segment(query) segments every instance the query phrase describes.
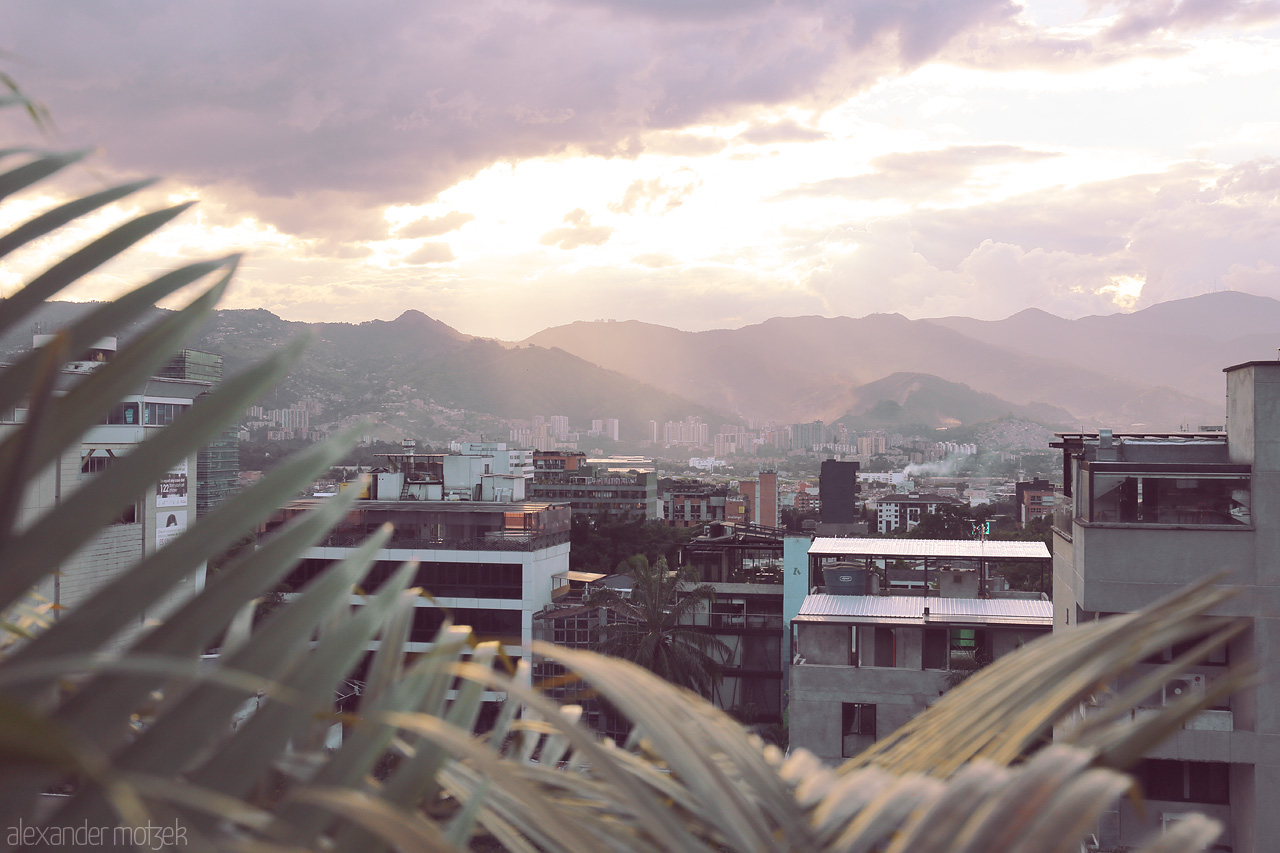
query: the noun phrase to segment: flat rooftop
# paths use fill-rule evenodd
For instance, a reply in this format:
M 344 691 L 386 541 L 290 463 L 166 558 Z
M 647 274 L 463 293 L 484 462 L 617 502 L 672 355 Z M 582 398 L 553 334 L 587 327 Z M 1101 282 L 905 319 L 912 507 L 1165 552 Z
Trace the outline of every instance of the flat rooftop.
M 1002 599 L 928 598 L 909 596 L 858 596 L 827 594 L 809 594 L 805 599 L 794 621 L 899 625 L 954 624 L 1028 625 L 1051 628 L 1053 624 L 1052 602 L 1047 600 Z
M 986 559 L 1052 559 L 1046 544 L 1039 541 L 998 541 L 857 538 L 823 537 L 814 540 L 808 552 L 812 556 L 819 555 L 862 557 Z
M 430 501 L 395 500 L 391 501 L 375 500 L 357 500 L 351 507 L 352 511 L 359 510 L 372 510 L 410 512 L 507 512 L 524 513 L 537 512 L 556 507 L 569 507 L 568 501 L 531 501 L 509 502 L 465 500 L 453 501 L 434 500 Z M 289 507 L 306 509 L 318 505 L 323 499 L 300 499 L 290 502 Z

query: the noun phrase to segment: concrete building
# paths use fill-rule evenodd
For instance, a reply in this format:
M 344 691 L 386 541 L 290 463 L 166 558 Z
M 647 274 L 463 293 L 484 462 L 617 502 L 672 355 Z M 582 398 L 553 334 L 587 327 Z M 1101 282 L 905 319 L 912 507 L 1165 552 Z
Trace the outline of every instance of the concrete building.
M 699 482 L 673 484 L 661 497 L 663 508 L 663 518 L 670 527 L 699 527 L 709 522 L 741 521 L 745 519 L 744 505 L 740 499 L 731 498 L 728 486 L 714 486 Z
M 529 489 L 530 498 L 568 502 L 574 513 L 610 520 L 627 518 L 656 520 L 660 513 L 656 475 L 651 471 L 633 471 L 626 473 L 597 470 L 597 466 L 589 463 L 584 452 L 558 451 L 535 451 L 532 456 L 533 476 Z
M 694 614 L 690 623 L 715 636 L 729 648 L 722 661 L 722 680 L 709 697 L 717 707 L 743 715 L 747 722 L 762 724 L 781 723 L 786 658 L 786 625 L 783 614 L 784 546 L 793 534 L 746 524 L 712 523 L 704 533 L 682 546 L 676 563 L 697 568 L 700 582 L 713 586 L 717 597 L 710 606 Z M 604 585 L 623 591 L 631 588 L 630 577 L 571 572 L 557 578 L 552 603 L 533 618 L 538 638 L 587 649 L 607 614 L 583 604 L 583 596 L 592 587 Z M 617 738 L 626 732 L 610 730 L 609 722 L 592 699 L 584 702 L 584 715 L 596 730 Z M 564 673 L 558 664 L 538 659 L 534 664 L 537 678 L 553 678 Z M 553 694 L 583 702 L 572 688 Z
M 788 714 L 791 747 L 808 749 L 825 762 L 836 764 L 870 746 L 878 737 L 891 733 L 936 701 L 957 678 L 1015 649 L 1052 628 L 1051 601 L 828 594 L 810 594 L 791 623 L 791 660 Z
M 1199 811 L 1223 820 L 1227 829 L 1218 842 L 1233 851 L 1270 851 L 1280 837 L 1280 811 L 1275 808 L 1275 792 L 1280 789 L 1280 361 L 1248 362 L 1226 368 L 1226 432 L 1173 435 L 1091 433 L 1063 434 L 1054 445 L 1063 451 L 1064 490 L 1054 521 L 1054 625 L 1072 625 L 1108 614 L 1135 610 L 1186 584 L 1219 570 L 1230 572 L 1225 582 L 1243 589 L 1220 612 L 1249 619 L 1252 626 L 1219 657 L 1198 665 L 1182 686 L 1197 691 L 1222 675 L 1228 662 L 1251 661 L 1258 670 L 1258 685 L 1199 717 L 1152 751 L 1136 773 L 1146 781 L 1146 810 L 1142 815 L 1125 799 L 1099 828 L 1100 841 L 1120 845 L 1188 811 Z M 1143 663 L 1119 685 L 1129 684 L 1151 667 Z M 1166 690 L 1147 699 L 1152 707 L 1164 703 Z
M 1017 525 L 1021 527 L 1039 519 L 1052 517 L 1056 498 L 1056 489 L 1051 482 L 1035 477 L 1032 481 L 1023 481 L 1015 483 L 1015 508 Z M 971 498 L 970 504 L 975 504 Z
M 739 490 L 745 505 L 745 522 L 770 527 L 780 526 L 777 472 L 773 471 L 762 471 L 757 480 L 740 481 Z
M 296 592 L 331 565 L 349 555 L 368 534 L 387 521 L 395 525 L 391 540 L 379 551 L 363 589 L 370 593 L 408 559 L 420 561 L 414 584 L 430 592 L 434 600 L 420 599 L 414 615 L 407 651 L 425 652 L 447 612 L 457 624 L 468 624 L 482 637 L 501 640 L 507 654 L 515 659 L 528 654 L 532 635 L 532 615 L 552 601 L 553 579 L 569 571 L 570 508 L 567 503 L 525 500 L 523 475 L 493 473 L 494 457 L 406 453 L 389 455 L 384 470 L 375 470 L 369 490 L 340 524 L 308 552 L 285 582 L 289 592 Z M 286 505 L 259 533 L 263 536 L 317 502 L 303 499 Z
M 92 538 L 35 591 L 62 609 L 74 609 L 139 561 L 185 531 L 196 520 L 198 501 L 198 453 L 193 453 L 138 495 L 113 523 Z M 170 375 L 150 378 L 114 406 L 106 416 L 63 452 L 59 459 L 37 474 L 22 499 L 16 522 L 19 528 L 27 527 L 144 440 L 185 413 L 197 397 L 210 391 L 215 381 Z M 64 394 L 116 354 L 117 339 L 108 337 L 65 367 L 56 379 L 56 394 Z M 111 644 L 120 649 L 141 632 L 143 620 L 162 617 L 204 586 L 203 566 L 134 625 Z M 8 435 L 26 420 L 27 409 L 20 407 L 0 412 L 0 439 Z M 43 346 L 52 336 L 36 335 L 33 346 Z
M 936 494 L 909 493 L 884 496 L 876 499 L 877 529 L 881 534 L 914 529 L 920 522 L 924 515 L 937 512 L 940 506 L 953 505 L 959 506 L 962 502 L 955 498 Z

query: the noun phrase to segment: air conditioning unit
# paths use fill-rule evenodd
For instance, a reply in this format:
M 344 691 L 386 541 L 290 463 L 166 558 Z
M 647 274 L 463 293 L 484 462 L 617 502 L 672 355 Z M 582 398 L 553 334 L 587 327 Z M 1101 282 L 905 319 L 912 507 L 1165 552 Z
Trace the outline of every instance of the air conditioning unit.
M 1163 689 L 1163 704 L 1167 706 L 1189 694 L 1204 694 L 1206 679 L 1203 674 L 1189 673 L 1166 682 Z

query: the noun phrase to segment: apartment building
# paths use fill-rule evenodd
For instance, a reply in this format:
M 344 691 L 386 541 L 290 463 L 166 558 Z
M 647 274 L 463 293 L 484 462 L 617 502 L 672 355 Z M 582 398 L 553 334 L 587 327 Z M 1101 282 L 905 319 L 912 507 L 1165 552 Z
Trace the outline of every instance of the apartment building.
M 625 473 L 607 470 L 588 461 L 585 453 L 570 451 L 534 451 L 532 455 L 533 473 L 528 492 L 530 498 L 568 502 L 574 513 L 609 520 L 628 518 L 656 520 L 660 513 L 656 474 L 651 471 L 631 471 Z
M 1193 810 L 1221 819 L 1226 826 L 1220 850 L 1269 851 L 1280 837 L 1280 813 L 1273 798 L 1280 787 L 1280 361 L 1248 362 L 1226 368 L 1226 431 L 1200 434 L 1114 434 L 1110 432 L 1062 434 L 1053 445 L 1063 451 L 1064 489 L 1054 518 L 1053 569 L 1054 626 L 1058 628 L 1141 607 L 1174 590 L 1214 572 L 1228 571 L 1225 582 L 1243 590 L 1220 613 L 1249 619 L 1251 627 L 1221 655 L 1199 664 L 1189 676 L 1154 693 L 1144 704 L 1154 707 L 1185 690 L 1202 691 L 1232 663 L 1251 661 L 1259 671 L 1259 685 L 1202 714 L 1151 752 L 1135 772 L 1146 784 L 1145 810 L 1123 799 L 1097 831 L 1104 845 L 1123 845 Z M 1125 677 L 1119 687 L 1133 682 L 1153 666 L 1147 662 Z
M 532 637 L 532 615 L 552 601 L 553 578 L 566 576 L 569 568 L 570 509 L 567 503 L 525 499 L 523 474 L 493 472 L 499 462 L 491 455 L 405 453 L 388 455 L 363 496 L 339 525 L 308 551 L 285 582 L 288 592 L 295 593 L 337 561 L 349 555 L 369 533 L 388 521 L 395 526 L 390 540 L 378 551 L 363 590 L 370 593 L 408 559 L 420 562 L 413 584 L 431 592 L 432 599 L 420 598 L 414 613 L 407 651 L 426 652 L 447 613 L 455 623 L 470 625 L 481 637 L 499 640 L 512 659 L 527 655 Z M 316 504 L 314 500 L 298 500 L 281 509 L 259 533 L 263 536 Z
M 1015 510 L 1019 527 L 1024 526 L 1034 521 L 1052 516 L 1056 499 L 1056 489 L 1051 482 L 1038 478 L 1028 481 L 1016 482 L 1015 487 Z
M 196 519 L 199 494 L 198 480 L 199 454 L 194 453 L 173 466 L 158 482 L 147 487 L 109 526 L 96 535 L 38 587 L 36 592 L 62 609 L 73 610 L 143 558 L 183 533 Z M 17 525 L 26 527 L 150 436 L 170 424 L 187 411 L 196 398 L 212 389 L 215 378 L 188 378 L 174 366 L 167 375 L 152 377 L 118 402 L 103 419 L 34 478 L 19 507 Z M 117 339 L 107 337 L 62 369 L 56 381 L 56 393 L 63 394 L 116 355 Z M 203 566 L 143 618 L 159 618 L 204 586 Z M 0 439 L 26 421 L 26 409 L 20 407 L 0 412 Z M 141 622 L 120 635 L 112 645 L 122 647 L 138 635 L 143 627 Z M 41 347 L 53 336 L 35 335 L 34 346 Z
M 882 496 L 876 499 L 877 529 L 880 534 L 913 530 L 925 515 L 935 513 L 943 506 L 948 505 L 958 506 L 963 503 L 956 498 L 937 494 L 909 493 Z
M 820 593 L 808 595 L 791 625 L 790 693 L 788 709 L 791 747 L 808 749 L 825 762 L 835 764 L 869 747 L 880 736 L 891 733 L 931 705 L 958 679 L 1052 629 L 1052 605 L 1050 601 L 836 594 Z

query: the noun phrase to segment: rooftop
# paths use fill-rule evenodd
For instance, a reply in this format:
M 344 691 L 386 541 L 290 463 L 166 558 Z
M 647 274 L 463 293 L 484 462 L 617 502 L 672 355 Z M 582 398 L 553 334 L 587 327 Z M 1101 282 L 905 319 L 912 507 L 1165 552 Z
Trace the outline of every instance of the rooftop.
M 1042 541 L 1006 541 L 852 538 L 816 538 L 808 550 L 810 555 L 827 555 L 869 557 L 878 557 L 982 559 L 1051 559 L 1051 553 Z
M 1003 624 L 1053 627 L 1052 602 L 1047 600 L 935 598 L 899 596 L 855 596 L 828 594 L 809 594 L 805 599 L 794 621 L 809 622 L 865 623 L 902 625 L 949 624 Z

